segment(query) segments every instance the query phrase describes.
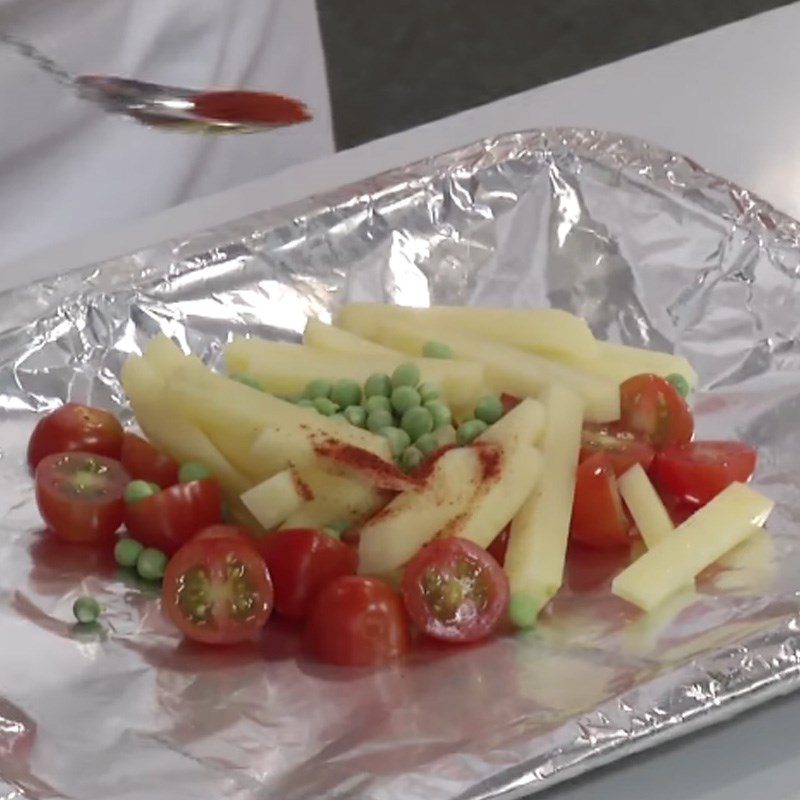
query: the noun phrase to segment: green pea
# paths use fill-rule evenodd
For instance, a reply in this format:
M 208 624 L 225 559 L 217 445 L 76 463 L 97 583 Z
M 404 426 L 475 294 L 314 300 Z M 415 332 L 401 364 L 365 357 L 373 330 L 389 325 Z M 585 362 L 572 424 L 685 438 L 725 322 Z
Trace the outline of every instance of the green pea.
M 391 399 L 391 405 L 398 414 L 402 414 L 410 408 L 421 405 L 421 398 L 416 389 L 409 385 L 397 386 L 392 392 Z
M 158 493 L 162 490 L 160 486 L 157 483 L 153 482 L 148 482 L 148 484 L 154 494 Z
M 340 421 L 346 423 L 347 419 L 343 412 L 338 412 L 330 415 L 330 419 L 336 421 Z
M 452 414 L 448 406 L 444 403 L 438 400 L 433 400 L 425 403 L 424 407 L 431 415 L 433 422 L 434 429 L 438 429 L 444 426 L 452 424 Z
M 307 384 L 302 395 L 306 398 L 313 400 L 321 397 L 326 398 L 330 397 L 332 389 L 331 381 L 324 379 L 314 379 Z
M 436 437 L 433 433 L 427 433 L 417 438 L 413 445 L 425 456 L 429 455 L 439 447 Z
M 117 564 L 123 567 L 134 567 L 143 548 L 139 542 L 130 538 L 120 538 L 117 542 L 114 548 L 114 557 Z
M 510 599 L 508 612 L 510 621 L 518 628 L 531 628 L 535 624 L 539 609 L 539 605 L 533 596 L 523 593 L 513 593 Z
M 331 522 L 325 527 L 337 533 L 339 536 L 351 527 L 347 521 L 341 520 L 338 520 Z
M 357 427 L 363 428 L 366 426 L 367 412 L 365 408 L 359 405 L 352 405 L 345 408 L 343 413 L 348 422 Z
M 133 504 L 136 503 L 156 493 L 148 482 L 143 480 L 134 480 L 127 484 L 123 494 L 125 502 Z
M 391 378 L 386 373 L 376 373 L 369 376 L 364 387 L 364 397 L 369 398 L 376 396 L 382 396 L 387 397 L 391 394 L 392 386 Z
M 684 376 L 678 373 L 672 373 L 665 378 L 669 381 L 683 398 L 687 398 L 690 393 L 690 385 Z
M 350 379 L 341 379 L 336 381 L 333 385 L 331 393 L 331 400 L 341 407 L 354 406 L 360 404 L 362 397 L 362 393 L 360 385 L 354 380 Z
M 262 387 L 258 381 L 253 377 L 249 375 L 240 373 L 236 373 L 228 376 L 233 380 L 260 391 Z
M 391 402 L 388 396 L 380 395 L 373 395 L 364 401 L 363 406 L 368 414 L 376 410 L 385 410 L 391 412 L 392 409 Z
M 179 483 L 186 483 L 212 477 L 211 471 L 202 464 L 195 462 L 188 462 L 180 466 L 179 473 Z
M 368 429 L 374 433 L 378 432 L 383 428 L 389 427 L 393 425 L 394 419 L 391 412 L 385 409 L 376 409 L 376 410 L 369 412 L 366 424 Z
M 388 440 L 390 447 L 393 456 L 397 457 L 410 445 L 411 441 L 409 435 L 402 429 L 392 426 L 387 426 L 380 429 L 378 433 L 383 436 Z
M 302 398 L 297 401 L 296 405 L 307 408 L 314 408 L 314 401 L 308 398 Z
M 490 425 L 498 421 L 503 415 L 504 411 L 502 402 L 499 396 L 495 395 L 486 395 L 479 400 L 475 408 L 475 417 Z
M 337 541 L 341 539 L 341 535 L 338 530 L 330 526 L 324 526 L 321 530 L 323 534 L 337 540 Z
M 421 383 L 417 389 L 420 395 L 423 404 L 430 401 L 438 399 L 440 395 L 439 391 L 432 385 L 428 383 Z
M 420 371 L 416 364 L 409 362 L 404 362 L 397 367 L 394 371 L 391 378 L 392 387 L 396 388 L 402 386 L 415 387 L 420 381 Z
M 451 425 L 445 425 L 436 429 L 434 433 L 434 436 L 437 442 L 437 447 L 442 447 L 455 444 L 457 436 L 455 428 Z
M 474 419 L 465 422 L 460 425 L 457 431 L 456 440 L 459 445 L 466 445 L 470 443 L 489 427 L 483 420 Z
M 103 610 L 97 600 L 89 596 L 81 596 L 74 601 L 73 608 L 73 613 L 78 623 L 86 625 L 96 622 Z
M 400 458 L 400 465 L 403 470 L 410 471 L 419 465 L 424 459 L 424 453 L 415 446 L 408 446 L 402 452 Z
M 313 400 L 314 407 L 317 411 L 319 413 L 324 416 L 332 416 L 338 411 L 339 406 L 328 398 L 326 397 L 318 397 Z
M 443 342 L 432 340 L 428 340 L 423 347 L 423 355 L 424 357 L 445 359 L 452 358 L 452 351 L 449 345 Z
M 401 419 L 401 428 L 407 432 L 412 441 L 416 441 L 419 437 L 432 431 L 434 427 L 434 421 L 430 411 L 420 406 L 413 406 L 404 412 Z
M 146 580 L 153 581 L 160 580 L 163 576 L 168 560 L 166 555 L 161 551 L 154 548 L 145 548 L 140 553 L 136 563 L 136 569 L 140 577 Z

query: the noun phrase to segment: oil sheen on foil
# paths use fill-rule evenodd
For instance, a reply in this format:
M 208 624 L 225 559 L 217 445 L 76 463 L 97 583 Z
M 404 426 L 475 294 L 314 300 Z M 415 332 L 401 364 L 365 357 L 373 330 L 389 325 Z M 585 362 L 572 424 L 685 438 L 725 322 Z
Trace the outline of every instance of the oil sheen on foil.
M 588 131 L 558 130 L 504 135 L 293 205 L 0 296 L 0 722 L 0 798 L 99 800 L 319 800 L 477 800 L 521 798 L 583 771 L 737 712 L 797 686 L 800 568 L 800 318 L 798 226 L 762 202 L 684 158 L 631 139 Z M 325 320 L 347 300 L 565 308 L 585 317 L 598 337 L 682 353 L 702 376 L 694 405 L 702 438 L 740 438 L 758 447 L 761 461 L 754 484 L 777 501 L 768 533 L 750 540 L 704 574 L 697 588 L 644 617 L 609 594 L 609 578 L 622 565 L 606 554 L 571 559 L 565 585 L 533 632 L 462 650 L 423 649 L 398 666 L 366 671 L 320 666 L 302 657 L 294 632 L 273 624 L 257 649 L 210 650 L 188 645 L 162 618 L 153 588 L 128 582 L 97 553 L 59 544 L 42 534 L 24 461 L 25 443 L 37 416 L 71 398 L 111 407 L 131 422 L 117 377 L 122 361 L 159 330 L 216 364 L 222 344 L 238 333 L 296 341 L 309 315 Z M 106 608 L 100 628 L 80 633 L 72 627 L 71 604 L 79 594 L 93 594 Z

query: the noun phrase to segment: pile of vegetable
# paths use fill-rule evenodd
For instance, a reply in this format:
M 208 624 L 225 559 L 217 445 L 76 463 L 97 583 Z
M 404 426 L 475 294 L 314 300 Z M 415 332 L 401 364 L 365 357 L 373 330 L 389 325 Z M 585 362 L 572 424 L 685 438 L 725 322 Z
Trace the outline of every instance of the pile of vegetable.
M 310 319 L 301 345 L 235 338 L 224 351 L 227 376 L 214 372 L 162 336 L 124 364 L 121 380 L 143 436 L 127 430 L 107 411 L 70 403 L 40 420 L 30 439 L 28 461 L 36 476 L 36 497 L 43 520 L 60 539 L 112 548 L 119 565 L 161 583 L 163 611 L 188 638 L 211 644 L 237 643 L 256 638 L 273 613 L 302 623 L 307 647 L 318 659 L 335 664 L 375 664 L 400 656 L 421 636 L 452 643 L 475 642 L 507 629 L 530 627 L 562 585 L 569 542 L 592 549 L 628 548 L 641 538 L 646 552 L 613 578 L 612 592 L 645 611 L 652 610 L 765 523 L 773 502 L 745 485 L 756 468 L 756 451 L 741 442 L 693 441 L 694 421 L 687 399 L 697 379 L 689 364 L 679 356 L 598 342 L 581 319 L 558 310 L 421 309 L 355 303 L 341 309 L 334 326 Z M 77 598 L 74 612 L 81 623 L 94 621 L 103 611 L 92 598 Z

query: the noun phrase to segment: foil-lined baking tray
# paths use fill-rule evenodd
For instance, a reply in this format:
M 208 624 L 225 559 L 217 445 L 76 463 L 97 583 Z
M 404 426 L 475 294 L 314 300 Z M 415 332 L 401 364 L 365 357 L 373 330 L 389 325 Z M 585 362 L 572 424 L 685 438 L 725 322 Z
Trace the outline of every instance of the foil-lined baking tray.
M 688 159 L 633 139 L 585 130 L 549 130 L 503 135 L 292 205 L 0 295 L 0 493 L 4 504 L 0 546 L 0 797 L 78 800 L 206 799 L 510 800 L 723 718 L 797 687 L 800 563 L 800 321 L 798 225 L 747 192 L 706 172 Z M 131 420 L 117 376 L 125 358 L 159 330 L 216 364 L 223 344 L 236 333 L 296 341 L 309 315 L 326 319 L 347 300 L 566 308 L 587 318 L 598 337 L 685 354 L 702 376 L 694 404 L 703 438 L 740 438 L 760 448 L 756 486 L 778 501 L 768 534 L 751 539 L 702 576 L 697 590 L 644 617 L 608 594 L 609 577 L 621 566 L 613 556 L 573 554 L 564 587 L 534 632 L 467 649 L 420 649 L 408 662 L 380 670 L 345 670 L 309 663 L 298 651 L 294 632 L 274 624 L 255 650 L 204 650 L 183 642 L 162 618 L 153 591 L 124 579 L 105 556 L 55 543 L 41 532 L 24 463 L 25 443 L 37 416 L 70 398 L 108 406 Z M 71 626 L 71 602 L 88 592 L 107 608 L 99 629 L 81 632 Z

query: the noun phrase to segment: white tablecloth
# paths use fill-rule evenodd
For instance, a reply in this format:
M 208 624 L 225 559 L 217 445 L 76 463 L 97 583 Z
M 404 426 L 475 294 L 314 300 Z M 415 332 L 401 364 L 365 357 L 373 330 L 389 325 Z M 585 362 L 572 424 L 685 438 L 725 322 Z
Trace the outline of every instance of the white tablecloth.
M 15 271 L 0 275 L 4 286 L 109 257 L 323 190 L 499 132 L 554 125 L 588 126 L 638 135 L 690 156 L 708 168 L 751 189 L 790 214 L 800 218 L 800 71 L 797 42 L 800 31 L 800 3 L 787 7 L 353 149 L 165 212 L 154 218 L 37 256 Z M 562 800 L 643 800 L 747 800 L 764 795 L 774 800 L 800 799 L 798 724 L 800 697 L 796 695 L 730 723 L 614 765 L 579 782 L 556 789 L 550 796 Z

